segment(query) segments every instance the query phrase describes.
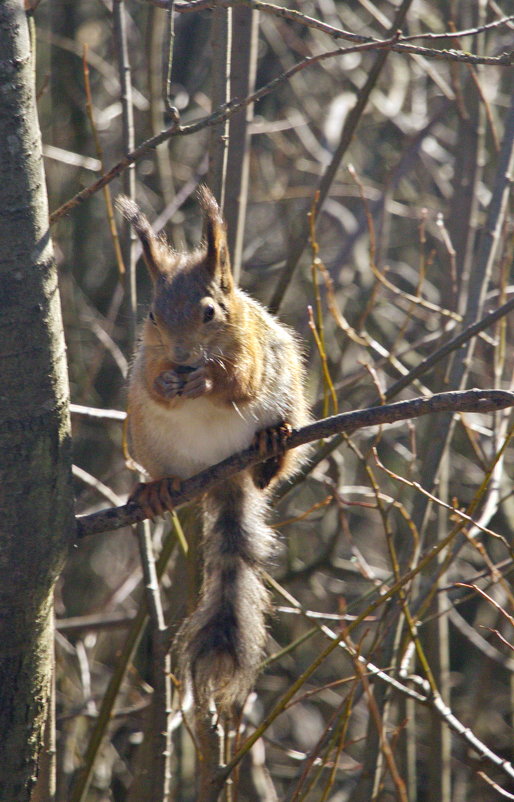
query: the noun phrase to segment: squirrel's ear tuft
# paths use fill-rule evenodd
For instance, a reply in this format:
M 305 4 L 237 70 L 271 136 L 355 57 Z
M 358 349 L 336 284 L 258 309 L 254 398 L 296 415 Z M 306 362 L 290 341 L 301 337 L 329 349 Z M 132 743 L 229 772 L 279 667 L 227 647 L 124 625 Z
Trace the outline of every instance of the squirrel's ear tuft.
M 140 239 L 143 249 L 144 258 L 151 277 L 154 282 L 161 273 L 160 262 L 160 242 L 153 231 L 147 218 L 141 211 L 135 202 L 125 196 L 121 195 L 114 201 L 117 208 L 123 216 L 129 223 Z
M 198 189 L 198 196 L 204 212 L 204 234 L 207 248 L 206 265 L 223 291 L 230 292 L 233 288 L 233 281 L 230 263 L 225 224 L 218 203 L 207 186 L 203 185 Z

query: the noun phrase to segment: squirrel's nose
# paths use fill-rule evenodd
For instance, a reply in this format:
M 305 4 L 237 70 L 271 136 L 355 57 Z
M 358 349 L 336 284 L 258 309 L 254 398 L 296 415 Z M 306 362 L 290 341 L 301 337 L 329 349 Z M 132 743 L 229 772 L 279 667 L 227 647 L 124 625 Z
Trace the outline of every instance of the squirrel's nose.
M 174 360 L 179 363 L 186 363 L 190 357 L 190 350 L 178 344 L 174 346 L 173 351 Z

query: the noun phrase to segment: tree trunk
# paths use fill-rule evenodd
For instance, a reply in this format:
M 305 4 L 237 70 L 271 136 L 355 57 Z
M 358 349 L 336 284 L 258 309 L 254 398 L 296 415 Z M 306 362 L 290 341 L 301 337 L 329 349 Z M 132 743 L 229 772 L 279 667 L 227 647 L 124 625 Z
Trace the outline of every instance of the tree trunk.
M 37 777 L 50 705 L 53 651 L 52 594 L 54 582 L 63 563 L 67 540 L 73 532 L 73 521 L 67 379 L 56 270 L 51 250 L 39 128 L 36 113 L 28 27 L 21 0 L 2 0 L 0 8 L 0 376 L 0 642 L 0 800 L 29 801 Z

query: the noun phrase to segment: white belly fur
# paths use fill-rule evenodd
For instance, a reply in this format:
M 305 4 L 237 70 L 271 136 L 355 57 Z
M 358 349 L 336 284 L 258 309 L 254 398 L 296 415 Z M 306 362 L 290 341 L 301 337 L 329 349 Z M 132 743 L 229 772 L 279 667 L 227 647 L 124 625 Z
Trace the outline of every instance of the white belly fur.
M 186 401 L 176 408 L 170 409 L 155 403 L 150 397 L 146 401 L 143 418 L 142 437 L 131 437 L 131 454 L 153 478 L 172 476 L 185 479 L 206 468 L 249 446 L 256 432 L 277 422 L 270 412 L 247 407 L 239 410 L 234 407 L 216 405 L 206 397 Z M 147 455 L 151 455 L 150 462 Z

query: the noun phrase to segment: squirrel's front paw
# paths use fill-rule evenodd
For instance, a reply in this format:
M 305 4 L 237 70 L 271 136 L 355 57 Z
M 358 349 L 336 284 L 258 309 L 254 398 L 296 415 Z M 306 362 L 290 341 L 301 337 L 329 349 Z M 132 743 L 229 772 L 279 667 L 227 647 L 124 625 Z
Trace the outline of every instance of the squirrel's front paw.
M 212 381 L 208 374 L 207 370 L 205 366 L 201 366 L 188 374 L 185 380 L 185 383 L 180 393 L 181 397 L 192 399 L 196 398 L 208 393 L 212 390 Z
M 195 368 L 188 366 L 180 366 L 175 369 L 162 372 L 154 381 L 154 389 L 163 397 L 167 399 L 172 399 L 178 397 L 193 399 L 212 391 L 212 381 L 209 377 L 205 365 Z
M 167 510 L 171 512 L 174 508 L 174 499 L 173 494 L 180 492 L 181 480 L 176 478 L 165 478 L 159 480 L 137 484 L 127 500 L 137 504 L 144 510 L 146 517 L 153 519 L 156 517 L 163 516 Z
M 176 370 L 167 370 L 158 375 L 154 382 L 154 388 L 156 392 L 164 398 L 171 399 L 181 395 L 187 379 L 183 374 L 179 374 Z

